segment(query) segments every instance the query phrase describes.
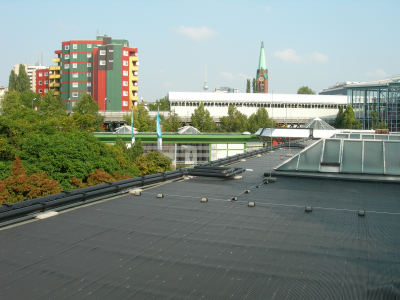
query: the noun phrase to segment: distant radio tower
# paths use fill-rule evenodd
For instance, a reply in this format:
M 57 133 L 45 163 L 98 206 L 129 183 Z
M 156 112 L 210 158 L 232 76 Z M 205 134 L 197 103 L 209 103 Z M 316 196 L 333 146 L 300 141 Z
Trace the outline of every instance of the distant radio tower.
M 205 82 L 203 88 L 205 91 L 206 93 L 208 89 L 207 82 L 207 62 L 205 65 Z

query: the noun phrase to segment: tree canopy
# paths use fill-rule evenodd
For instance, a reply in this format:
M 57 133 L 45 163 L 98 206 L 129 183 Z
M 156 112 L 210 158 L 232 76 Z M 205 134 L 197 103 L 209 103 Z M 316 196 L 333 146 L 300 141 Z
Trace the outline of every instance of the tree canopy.
M 165 97 L 158 100 L 157 99 L 155 104 L 149 103 L 149 110 L 152 111 L 157 111 L 158 109 L 161 111 L 167 111 L 170 109 L 170 105 L 168 101 L 168 97 L 166 95 Z
M 297 92 L 297 94 L 316 94 L 316 92 L 311 89 L 307 86 L 303 86 L 299 88 Z
M 224 132 L 242 132 L 247 130 L 247 116 L 240 112 L 238 110 L 235 105 L 231 104 L 228 108 L 228 116 L 221 117 L 220 120 L 220 130 Z
M 16 77 L 15 90 L 19 92 L 24 92 L 30 90 L 30 81 L 29 77 L 26 72 L 25 67 L 24 65 L 20 64 L 19 67 L 18 76 Z
M 246 93 L 250 93 L 250 85 L 251 87 L 250 79 L 247 79 L 246 88 Z
M 199 131 L 204 132 L 212 132 L 216 130 L 216 126 L 214 121 L 212 117 L 211 118 L 210 113 L 206 108 L 205 110 L 203 102 L 200 102 L 200 104 L 198 108 L 194 109 L 194 112 L 191 117 L 191 122 L 192 126 L 198 129 Z
M 363 126 L 359 119 L 356 119 L 355 116 L 353 108 L 349 105 L 348 104 L 345 111 L 342 107 L 339 107 L 339 111 L 335 120 L 335 128 L 342 129 L 361 129 L 364 127 Z
M 80 130 L 94 132 L 99 132 L 104 131 L 103 126 L 102 127 L 104 120 L 104 116 L 100 115 L 98 111 L 99 111 L 99 106 L 97 102 L 93 99 L 91 95 L 87 94 L 83 94 L 79 102 L 72 109 L 73 113 L 73 117 L 79 129 Z

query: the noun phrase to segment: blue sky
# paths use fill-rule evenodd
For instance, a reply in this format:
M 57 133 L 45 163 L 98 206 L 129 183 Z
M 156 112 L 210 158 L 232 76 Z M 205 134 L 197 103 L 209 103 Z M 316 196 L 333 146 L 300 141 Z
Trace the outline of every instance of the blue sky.
M 400 55 L 399 22 L 400 1 L 383 0 L 379 1 L 201 1 L 76 1 L 57 2 L 51 1 L 0 1 L 2 37 L 0 41 L 0 85 L 8 86 L 8 76 L 15 63 L 23 63 L 25 54 L 27 63 L 35 63 L 43 51 L 45 66 L 53 65 L 54 50 L 60 49 L 62 41 L 85 39 L 94 39 L 98 30 L 101 35 L 106 34 L 111 37 L 128 39 L 131 47 L 137 47 L 139 52 L 139 97 L 143 97 L 144 101 L 154 101 L 165 96 L 170 91 L 200 92 L 204 83 L 204 67 L 207 62 L 209 90 L 223 86 L 238 88 L 240 92 L 245 92 L 246 79 L 255 77 L 261 41 L 264 40 L 267 66 L 269 71 L 269 90 L 275 93 L 295 93 L 300 86 L 306 85 L 317 91 L 341 81 L 364 81 L 377 80 L 400 74 Z

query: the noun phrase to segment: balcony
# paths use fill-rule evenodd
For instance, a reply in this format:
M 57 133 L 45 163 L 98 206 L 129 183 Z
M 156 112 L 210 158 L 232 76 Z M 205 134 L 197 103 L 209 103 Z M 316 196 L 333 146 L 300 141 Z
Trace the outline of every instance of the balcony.
M 138 96 L 130 96 L 129 100 L 132 101 L 138 101 Z
M 60 62 L 60 58 L 53 58 L 52 61 L 56 63 Z
M 138 66 L 132 66 L 131 69 L 131 71 L 138 71 Z
M 52 71 L 60 70 L 62 68 L 59 66 L 51 66 L 49 69 Z
M 134 56 L 130 57 L 130 60 L 133 61 L 138 61 L 138 56 Z
M 133 81 L 138 81 L 138 76 L 130 76 L 130 80 Z
M 132 86 L 131 89 L 133 91 L 138 91 L 138 86 Z
M 60 92 L 58 91 L 53 91 L 53 95 L 60 95 Z
M 49 89 L 50 88 L 60 87 L 60 83 L 50 83 L 49 85 Z
M 51 79 L 59 79 L 61 77 L 60 74 L 53 74 L 48 77 Z

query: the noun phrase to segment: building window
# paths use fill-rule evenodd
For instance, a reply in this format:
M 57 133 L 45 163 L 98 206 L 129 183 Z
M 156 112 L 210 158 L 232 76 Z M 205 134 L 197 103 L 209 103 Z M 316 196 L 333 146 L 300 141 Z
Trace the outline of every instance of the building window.
M 42 77 L 42 74 L 44 73 L 39 73 L 39 77 Z
M 72 97 L 78 97 L 78 92 L 73 92 L 72 95 Z
M 71 67 L 76 68 L 77 68 L 77 63 L 75 63 L 71 64 L 74 65 Z
M 128 71 L 123 70 L 125 71 L 123 71 L 123 76 L 128 76 L 129 75 Z
M 45 85 L 47 85 L 48 84 L 48 80 L 45 80 Z
M 123 86 L 128 86 L 128 81 L 123 81 Z
M 69 59 L 69 55 L 67 54 L 68 55 L 64 55 L 64 59 Z
M 101 65 L 106 65 L 106 61 L 104 60 L 100 60 L 99 63 Z
M 44 91 L 46 93 L 48 91 L 47 87 Z
M 123 55 L 126 56 L 128 56 L 128 51 L 123 51 Z
M 44 76 L 48 76 L 48 72 L 45 72 Z
M 87 77 L 92 77 L 92 73 L 87 73 Z
M 87 67 L 92 67 L 92 64 L 91 63 L 87 63 Z
M 88 95 L 91 95 L 91 92 L 87 92 Z
M 126 41 L 124 44 L 125 48 L 127 45 Z
M 65 45 L 65 50 L 69 50 L 69 45 Z
M 78 83 L 77 82 L 73 82 L 72 85 L 73 88 L 78 88 Z
M 97 46 L 102 46 L 102 44 L 97 44 Z
M 92 44 L 87 44 L 87 48 L 92 48 Z
M 78 78 L 78 75 L 80 74 L 76 73 L 72 73 L 72 77 L 74 78 Z
M 91 82 L 87 82 L 87 87 L 91 87 L 92 86 Z
M 114 50 L 113 49 L 109 49 L 109 52 L 113 52 Z
M 106 55 L 106 50 L 100 50 L 100 55 Z
M 123 91 L 123 96 L 128 96 L 128 91 Z
M 73 55 L 73 59 L 77 59 L 77 54 L 75 53 L 73 54 L 71 55 Z
M 89 53 L 88 55 L 87 53 L 87 58 L 91 58 L 92 56 L 93 55 Z
M 77 49 L 77 44 L 73 44 L 73 49 Z
M 64 67 L 64 69 L 69 69 L 69 64 L 65 64 Z
M 42 81 L 39 81 L 39 85 L 42 85 Z
M 109 60 L 109 62 L 113 62 L 113 60 Z
M 128 106 L 128 101 L 123 101 L 123 106 Z
M 39 89 L 39 93 L 42 93 L 42 89 Z
M 123 61 L 123 66 L 129 66 L 128 61 Z

